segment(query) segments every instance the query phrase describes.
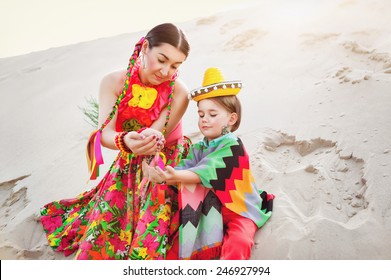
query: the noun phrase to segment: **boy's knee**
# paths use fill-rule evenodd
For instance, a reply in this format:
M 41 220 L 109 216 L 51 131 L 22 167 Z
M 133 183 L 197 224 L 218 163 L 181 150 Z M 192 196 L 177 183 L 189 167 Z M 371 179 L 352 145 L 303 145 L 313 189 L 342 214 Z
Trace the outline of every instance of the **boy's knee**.
M 224 240 L 222 247 L 222 252 L 221 259 L 232 260 L 244 260 L 249 259 L 251 255 L 251 251 L 254 244 L 254 239 L 250 236 L 245 235 L 241 234 L 242 235 L 231 236 L 228 238 Z

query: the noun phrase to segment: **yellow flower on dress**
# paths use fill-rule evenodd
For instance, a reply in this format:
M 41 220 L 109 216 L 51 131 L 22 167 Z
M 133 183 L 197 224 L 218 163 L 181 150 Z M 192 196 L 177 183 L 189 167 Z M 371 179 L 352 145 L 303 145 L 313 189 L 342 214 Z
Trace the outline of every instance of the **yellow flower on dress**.
M 95 221 L 93 221 L 90 226 L 91 228 L 95 228 L 97 226 L 97 222 Z
M 170 206 L 166 205 L 165 204 L 164 209 L 158 216 L 158 218 L 164 220 L 162 221 L 166 221 L 169 220 L 171 212 Z
M 67 217 L 66 221 L 68 222 L 75 218 L 80 214 L 76 212 L 75 212 L 73 213 Z
M 108 249 L 110 252 L 114 252 L 114 245 L 112 244 L 110 244 L 108 248 Z
M 139 256 L 143 258 L 145 258 L 147 255 L 147 248 L 140 248 L 138 253 L 138 257 Z
M 55 246 L 59 245 L 57 243 L 58 239 L 54 237 L 56 236 L 52 233 L 53 234 L 51 234 L 47 237 L 53 237 L 49 239 L 48 238 L 50 246 Z
M 129 232 L 122 230 L 119 236 L 119 239 L 122 241 L 126 241 L 130 242 L 132 237 L 132 233 L 130 232 Z
M 128 104 L 133 107 L 137 107 L 137 106 L 143 109 L 147 109 L 151 108 L 151 107 L 155 101 L 157 96 L 157 90 L 153 88 L 147 87 L 143 87 L 137 84 L 133 84 L 132 87 L 132 91 L 133 97 L 129 100 Z

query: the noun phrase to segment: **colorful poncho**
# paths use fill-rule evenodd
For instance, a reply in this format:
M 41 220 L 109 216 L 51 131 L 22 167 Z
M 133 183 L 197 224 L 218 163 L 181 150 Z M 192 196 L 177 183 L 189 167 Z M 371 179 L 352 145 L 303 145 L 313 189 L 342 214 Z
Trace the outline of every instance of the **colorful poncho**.
M 249 157 L 241 140 L 231 133 L 229 133 L 209 142 L 204 140 L 192 145 L 187 158 L 181 161 L 175 169 L 180 170 L 191 170 L 200 176 L 202 184 L 181 185 L 180 191 L 181 199 L 181 222 L 179 236 L 179 259 L 207 259 L 218 258 L 223 238 L 223 221 L 220 208 L 225 207 L 242 216 L 251 219 L 260 228 L 272 215 L 272 201 L 274 196 L 259 189 L 256 185 L 250 169 Z

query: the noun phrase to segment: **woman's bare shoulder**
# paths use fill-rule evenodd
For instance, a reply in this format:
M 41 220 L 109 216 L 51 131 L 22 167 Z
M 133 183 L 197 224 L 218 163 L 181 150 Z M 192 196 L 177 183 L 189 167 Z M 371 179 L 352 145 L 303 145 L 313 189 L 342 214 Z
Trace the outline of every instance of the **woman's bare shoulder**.
M 107 74 L 102 78 L 101 83 L 101 88 L 110 90 L 118 94 L 122 88 L 125 82 L 127 70 L 118 70 L 118 71 L 114 71 Z
M 184 80 L 178 79 L 175 82 L 175 88 L 174 90 L 176 94 L 179 94 L 187 97 L 187 96 L 189 92 L 189 90 L 186 85 L 183 81 Z
M 126 75 L 126 70 L 116 70 L 118 71 L 114 71 L 107 74 L 103 77 L 102 82 L 115 83 L 122 83 L 125 81 Z

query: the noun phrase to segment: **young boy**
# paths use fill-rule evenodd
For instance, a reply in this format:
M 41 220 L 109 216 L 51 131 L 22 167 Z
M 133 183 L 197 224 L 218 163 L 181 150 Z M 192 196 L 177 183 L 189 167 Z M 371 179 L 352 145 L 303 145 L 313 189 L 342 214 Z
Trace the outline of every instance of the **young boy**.
M 197 102 L 199 119 L 198 124 L 200 130 L 204 137 L 202 141 L 192 145 L 187 158 L 183 160 L 174 168 L 168 166 L 163 170 L 156 168 L 145 166 L 144 173 L 149 179 L 156 182 L 164 181 L 170 185 L 178 185 L 181 211 L 179 238 L 179 245 L 174 243 L 168 257 L 178 250 L 179 259 L 249 259 L 254 241 L 255 232 L 270 218 L 274 196 L 258 189 L 250 169 L 249 157 L 241 140 L 232 133 L 239 127 L 241 119 L 241 106 L 237 95 L 241 88 L 241 81 L 225 81 L 219 69 L 215 68 L 208 68 L 205 73 L 202 87 L 191 91 L 190 98 Z

